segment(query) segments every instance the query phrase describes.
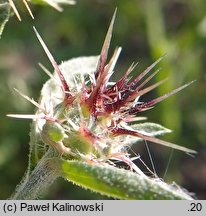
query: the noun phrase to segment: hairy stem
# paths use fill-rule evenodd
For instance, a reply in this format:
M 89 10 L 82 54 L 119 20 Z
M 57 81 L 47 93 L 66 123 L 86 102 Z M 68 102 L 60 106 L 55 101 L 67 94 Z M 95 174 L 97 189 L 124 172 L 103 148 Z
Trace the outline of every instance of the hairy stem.
M 59 172 L 56 166 L 52 162 L 54 158 L 52 158 L 53 154 L 53 150 L 49 149 L 42 159 L 39 162 L 35 168 L 30 175 L 31 176 L 25 176 L 25 177 L 17 188 L 15 193 L 10 197 L 10 199 L 21 200 L 28 200 L 35 199 L 45 191 L 59 176 Z

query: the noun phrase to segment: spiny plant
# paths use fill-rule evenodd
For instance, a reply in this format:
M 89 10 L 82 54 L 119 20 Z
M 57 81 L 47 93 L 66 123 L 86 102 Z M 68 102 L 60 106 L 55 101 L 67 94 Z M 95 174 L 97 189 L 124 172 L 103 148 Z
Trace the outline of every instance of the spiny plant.
M 189 195 L 179 188 L 165 183 L 159 179 L 146 176 L 141 169 L 136 166 L 133 160 L 138 158 L 131 158 L 128 151 L 132 144 L 140 140 L 150 141 L 154 143 L 170 147 L 191 154 L 196 151 L 153 137 L 155 136 L 170 132 L 171 131 L 158 124 L 148 122 L 144 123 L 139 123 L 144 119 L 138 115 L 148 110 L 158 103 L 188 86 L 191 82 L 180 87 L 169 93 L 146 102 L 140 100 L 141 96 L 144 95 L 162 84 L 165 80 L 156 83 L 148 86 L 146 85 L 158 72 L 157 70 L 149 75 L 151 71 L 162 59 L 162 57 L 133 79 L 130 76 L 131 71 L 136 67 L 134 63 L 127 69 L 122 77 L 116 82 L 109 81 L 114 72 L 114 68 L 121 51 L 120 47 L 116 48 L 111 58 L 107 64 L 107 59 L 114 21 L 116 12 L 115 12 L 108 30 L 101 52 L 100 56 L 80 57 L 64 62 L 59 66 L 43 41 L 43 40 L 35 28 L 34 30 L 55 71 L 54 76 L 40 63 L 41 68 L 51 77 L 43 86 L 39 103 L 35 101 L 17 90 L 19 94 L 36 106 L 37 110 L 35 114 L 28 115 L 10 114 L 7 116 L 18 118 L 33 119 L 30 135 L 30 149 L 28 169 L 23 180 L 11 198 L 14 199 L 32 199 L 36 198 L 45 190 L 50 186 L 57 177 L 62 177 L 78 185 L 96 192 L 112 197 L 122 199 L 192 199 Z M 124 162 L 129 168 L 129 170 L 118 167 L 117 162 Z
M 0 39 L 6 23 L 10 20 L 9 19 L 13 14 L 14 13 L 18 19 L 20 21 L 21 21 L 21 17 L 15 4 L 18 1 L 12 0 L 0 0 Z M 56 10 L 61 11 L 63 10 L 61 6 L 61 4 L 74 4 L 77 2 L 74 0 L 21 0 L 21 1 L 32 18 L 34 19 L 34 16 L 31 9 L 30 10 L 29 2 L 42 5 L 47 5 L 51 6 L 56 9 Z
M 63 10 L 61 6 L 59 5 L 64 4 L 75 4 L 75 0 L 21 0 L 24 5 L 32 18 L 34 19 L 34 17 L 30 8 L 28 2 L 44 5 L 49 5 L 56 9 L 56 10 L 61 11 Z M 21 21 L 21 17 L 14 3 L 14 0 L 8 0 L 9 3 L 18 19 Z
M 13 13 L 15 14 L 19 21 L 21 21 L 21 17 L 17 8 L 16 5 L 17 0 L 4 0 L 0 0 L 0 37 L 1 37 L 3 30 L 6 24 Z M 43 5 L 47 5 L 51 6 L 57 10 L 60 11 L 64 10 L 63 9 L 61 6 L 61 4 L 74 4 L 77 2 L 74 0 L 18 0 L 20 2 L 24 5 L 26 9 L 32 18 L 34 19 L 34 16 L 31 9 L 29 5 L 31 3 Z

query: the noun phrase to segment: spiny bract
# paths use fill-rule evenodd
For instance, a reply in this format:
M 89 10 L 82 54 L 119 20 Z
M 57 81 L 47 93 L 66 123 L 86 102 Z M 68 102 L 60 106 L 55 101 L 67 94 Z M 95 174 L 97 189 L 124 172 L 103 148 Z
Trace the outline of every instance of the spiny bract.
M 140 174 L 143 174 L 133 163 L 127 152 L 127 147 L 139 139 L 150 141 L 189 153 L 194 153 L 195 151 L 155 138 L 154 136 L 169 132 L 169 130 L 157 124 L 151 123 L 136 123 L 143 119 L 138 114 L 151 108 L 156 104 L 189 85 L 190 83 L 183 86 L 169 93 L 147 102 L 141 102 L 140 97 L 157 87 L 165 81 L 161 81 L 147 87 L 144 86 L 157 74 L 157 71 L 147 76 L 151 69 L 163 58 L 161 58 L 132 80 L 128 77 L 130 73 L 136 65 L 132 64 L 122 77 L 116 83 L 110 82 L 110 78 L 113 74 L 115 65 L 122 48 L 117 48 L 109 62 L 107 64 L 107 57 L 115 15 L 114 15 L 107 33 L 100 56 L 84 57 L 73 59 L 58 66 L 42 39 L 34 27 L 34 29 L 38 38 L 55 70 L 55 74 L 51 75 L 43 66 L 41 66 L 49 75 L 52 78 L 43 86 L 41 99 L 39 104 L 21 93 L 20 94 L 39 108 L 35 115 L 8 115 L 12 117 L 31 118 L 36 122 L 36 132 L 40 134 L 43 143 L 52 146 L 63 156 L 69 159 L 75 159 L 87 161 L 88 163 L 113 164 L 113 160 L 123 161 Z

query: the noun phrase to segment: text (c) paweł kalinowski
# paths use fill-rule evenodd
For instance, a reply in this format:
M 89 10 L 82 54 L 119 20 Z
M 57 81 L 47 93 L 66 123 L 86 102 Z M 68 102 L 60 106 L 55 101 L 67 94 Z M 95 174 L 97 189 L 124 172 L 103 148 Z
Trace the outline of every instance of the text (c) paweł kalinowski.
M 93 211 L 98 212 L 103 211 L 103 203 L 85 204 L 75 204 L 65 203 L 63 204 L 58 202 L 56 203 L 36 204 L 20 203 L 20 210 L 21 212 L 26 211 L 39 211 L 37 212 L 46 211 L 83 211 L 88 212 Z

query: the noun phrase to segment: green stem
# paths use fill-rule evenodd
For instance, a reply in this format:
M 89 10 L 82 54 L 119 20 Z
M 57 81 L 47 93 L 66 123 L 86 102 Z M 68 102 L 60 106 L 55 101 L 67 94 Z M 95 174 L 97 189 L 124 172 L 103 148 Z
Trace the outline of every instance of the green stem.
M 53 162 L 54 158 L 51 158 L 53 154 L 53 150 L 49 149 L 47 153 L 44 156 L 39 162 L 35 168 L 29 176 L 26 175 L 24 179 L 21 182 L 19 186 L 17 186 L 16 192 L 12 195 L 10 199 L 21 200 L 27 200 L 36 199 L 43 192 L 59 177 L 59 173 L 58 168 L 54 166 Z
M 46 154 L 40 161 L 29 177 L 25 179 L 17 188 L 16 193 L 9 199 L 26 200 L 36 199 L 40 195 L 60 176 L 80 186 L 113 198 L 122 199 L 127 199 L 152 200 L 156 199 L 173 200 L 192 200 L 192 198 L 181 189 L 167 184 L 157 179 L 151 179 L 147 177 L 141 176 L 130 171 L 121 169 L 115 167 L 89 164 L 84 162 L 67 160 L 60 159 L 56 157 L 51 157 L 53 151 L 49 150 Z
M 163 1 L 157 0 L 154 1 L 146 0 L 144 1 L 146 21 L 147 31 L 147 35 L 152 55 L 154 59 L 158 58 L 164 54 L 168 52 L 168 55 L 161 64 L 164 71 L 164 73 L 159 73 L 157 76 L 158 80 L 163 80 L 167 75 L 169 78 L 166 85 L 160 86 L 157 91 L 159 95 L 163 95 L 167 92 L 169 92 L 177 86 L 175 85 L 178 81 L 176 72 L 179 69 L 175 67 L 173 60 L 176 51 L 175 46 L 172 40 L 167 37 L 165 24 L 163 15 L 162 2 Z M 161 118 L 162 124 L 175 131 L 175 133 L 170 134 L 170 137 L 177 138 L 179 135 L 181 129 L 181 125 L 177 123 L 181 121 L 181 114 L 178 108 L 177 109 L 178 104 L 176 100 L 175 96 L 172 96 L 166 103 L 162 103 L 160 108 L 161 110 Z M 180 74 L 177 75 L 180 76 Z

